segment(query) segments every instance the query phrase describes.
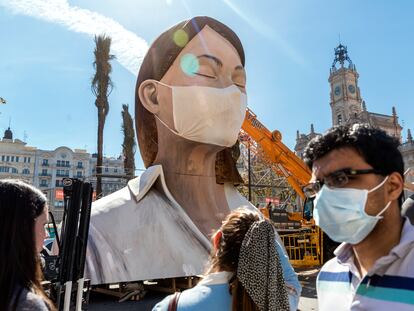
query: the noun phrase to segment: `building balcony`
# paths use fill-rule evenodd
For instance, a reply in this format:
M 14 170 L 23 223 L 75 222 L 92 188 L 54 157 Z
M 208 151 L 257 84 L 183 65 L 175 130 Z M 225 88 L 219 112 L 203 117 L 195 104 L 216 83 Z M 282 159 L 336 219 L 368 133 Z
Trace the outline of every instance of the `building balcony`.
M 69 177 L 69 174 L 64 174 L 56 173 L 56 177 Z
M 47 173 L 39 173 L 38 176 L 41 177 L 52 177 L 52 175 Z
M 86 168 L 82 165 L 77 165 L 76 168 L 79 169 L 83 169 Z
M 40 165 L 44 167 L 49 167 L 49 163 L 44 163 L 44 162 Z
M 40 184 L 40 187 L 44 188 L 47 187 L 45 188 L 49 187 L 49 184 Z
M 61 164 L 56 164 L 56 167 L 69 168 L 71 167 L 71 165 Z

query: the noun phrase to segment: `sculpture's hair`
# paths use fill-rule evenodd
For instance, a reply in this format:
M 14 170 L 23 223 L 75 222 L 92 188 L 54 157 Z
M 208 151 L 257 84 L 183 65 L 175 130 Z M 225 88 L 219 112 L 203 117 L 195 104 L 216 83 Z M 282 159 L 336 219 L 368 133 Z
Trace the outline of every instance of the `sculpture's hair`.
M 225 38 L 237 51 L 243 67 L 245 63 L 244 51 L 240 41 L 236 34 L 228 27 L 220 22 L 212 18 L 203 16 L 199 16 L 180 23 L 172 27 L 160 35 L 152 44 L 142 62 L 139 72 L 136 85 L 135 112 L 136 128 L 140 152 L 145 166 L 147 167 L 153 164 L 158 151 L 158 137 L 155 119 L 153 114 L 146 109 L 142 104 L 139 97 L 138 92 L 141 83 L 148 79 L 161 80 L 179 54 L 185 47 L 185 45 L 177 45 L 174 40 L 174 36 L 179 30 L 184 32 L 188 37 L 187 45 L 205 26 L 208 26 Z M 216 179 L 218 183 L 231 182 L 237 184 L 243 182 L 235 166 L 239 154 L 238 143 L 236 145 L 219 152 L 216 158 Z

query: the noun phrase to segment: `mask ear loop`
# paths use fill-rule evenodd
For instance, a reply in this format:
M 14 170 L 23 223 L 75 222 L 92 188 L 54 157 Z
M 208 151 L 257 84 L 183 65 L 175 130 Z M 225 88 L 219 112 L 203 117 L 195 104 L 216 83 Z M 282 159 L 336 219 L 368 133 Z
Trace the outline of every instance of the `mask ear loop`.
M 175 130 L 171 128 L 163 121 L 155 114 L 154 113 L 154 117 L 160 121 L 166 128 L 176 135 L 181 137 L 181 135 Z
M 388 180 L 389 176 L 385 176 L 387 177 L 378 185 L 372 189 L 367 192 L 370 193 L 375 191 L 384 185 L 387 180 Z M 376 216 L 377 217 L 383 218 L 383 216 L 381 216 L 389 207 L 391 205 L 391 201 L 390 200 L 387 204 Z
M 368 191 L 368 193 L 374 192 L 375 191 L 384 185 L 387 180 L 388 180 L 389 176 L 385 176 L 387 177 L 379 184 L 373 188 Z
M 379 212 L 376 217 L 380 217 L 382 220 L 383 216 L 381 216 L 389 207 L 391 205 L 391 201 L 389 201 L 385 207 L 384 208 L 384 209 Z
M 162 124 L 163 125 L 169 130 L 173 133 L 176 134 L 176 135 L 181 137 L 181 136 L 177 131 L 173 129 L 169 126 L 155 114 L 153 114 L 155 118 L 159 120 Z M 171 86 L 159 81 L 157 81 L 157 84 L 159 84 L 163 86 L 167 87 L 171 89 L 173 89 L 172 86 Z

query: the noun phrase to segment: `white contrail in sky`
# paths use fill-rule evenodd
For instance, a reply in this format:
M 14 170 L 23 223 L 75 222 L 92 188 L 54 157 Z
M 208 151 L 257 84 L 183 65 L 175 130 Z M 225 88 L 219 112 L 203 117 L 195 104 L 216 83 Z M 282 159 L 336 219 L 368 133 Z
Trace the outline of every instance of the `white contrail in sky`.
M 273 41 L 285 54 L 295 62 L 301 65 L 305 65 L 305 60 L 302 55 L 287 42 L 283 37 L 279 35 L 276 29 L 271 28 L 263 22 L 252 15 L 244 12 L 231 0 L 223 0 L 224 3 L 232 10 L 242 19 L 247 23 L 256 31 L 262 35 Z
M 114 20 L 92 11 L 74 6 L 70 6 L 66 0 L 0 0 L 0 5 L 10 9 L 13 13 L 30 16 L 54 23 L 62 25 L 73 31 L 90 35 L 95 35 L 106 34 L 112 38 L 111 53 L 115 55 L 118 62 L 136 76 L 143 58 L 148 49 L 148 45 L 146 41 L 130 31 L 125 29 L 123 26 Z

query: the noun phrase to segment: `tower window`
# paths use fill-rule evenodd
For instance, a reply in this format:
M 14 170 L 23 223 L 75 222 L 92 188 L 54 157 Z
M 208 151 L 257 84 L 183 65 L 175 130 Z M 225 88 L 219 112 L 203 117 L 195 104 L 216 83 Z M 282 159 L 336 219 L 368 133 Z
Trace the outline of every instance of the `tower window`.
M 337 117 L 337 121 L 338 125 L 341 125 L 342 123 L 342 115 L 339 114 Z

